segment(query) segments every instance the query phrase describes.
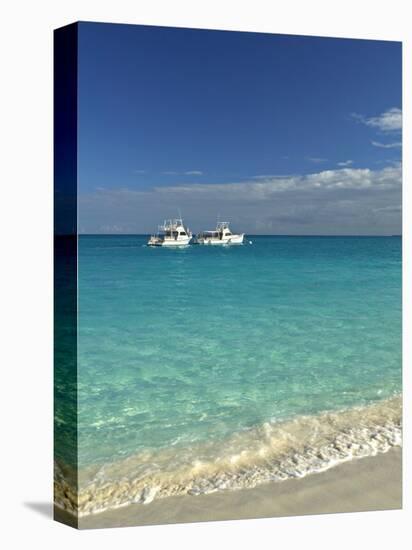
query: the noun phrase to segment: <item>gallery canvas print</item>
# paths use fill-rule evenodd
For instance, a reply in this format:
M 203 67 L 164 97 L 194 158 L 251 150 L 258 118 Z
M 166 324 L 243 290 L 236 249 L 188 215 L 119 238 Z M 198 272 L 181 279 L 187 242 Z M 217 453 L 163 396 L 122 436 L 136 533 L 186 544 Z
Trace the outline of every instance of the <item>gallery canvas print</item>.
M 81 529 L 397 509 L 402 507 L 402 359 L 401 355 L 402 181 L 402 46 L 401 42 L 82 22 L 56 29 L 54 37 L 55 305 L 55 461 L 54 490 L 55 520 Z

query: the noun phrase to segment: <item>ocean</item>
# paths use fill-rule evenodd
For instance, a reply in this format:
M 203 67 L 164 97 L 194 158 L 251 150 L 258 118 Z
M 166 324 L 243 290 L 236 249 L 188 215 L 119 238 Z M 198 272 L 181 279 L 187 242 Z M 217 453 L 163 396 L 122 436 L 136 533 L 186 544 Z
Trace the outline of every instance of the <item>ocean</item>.
M 65 484 L 65 471 L 79 464 L 79 512 L 81 516 L 137 502 L 143 503 L 177 494 L 197 494 L 241 488 L 316 473 L 341 462 L 386 451 L 401 442 L 401 237 L 303 237 L 247 236 L 243 246 L 191 246 L 181 249 L 147 248 L 147 236 L 129 235 L 103 236 L 84 235 L 78 240 L 78 447 L 77 464 L 62 452 L 57 461 L 57 504 L 69 510 L 75 506 Z M 63 387 L 56 411 L 65 408 Z

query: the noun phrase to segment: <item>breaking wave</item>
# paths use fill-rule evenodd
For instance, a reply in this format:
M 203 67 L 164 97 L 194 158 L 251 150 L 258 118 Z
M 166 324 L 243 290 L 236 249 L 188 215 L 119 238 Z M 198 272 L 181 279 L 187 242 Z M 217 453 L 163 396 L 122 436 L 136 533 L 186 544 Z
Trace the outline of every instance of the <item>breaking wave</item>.
M 211 441 L 180 449 L 174 446 L 158 451 L 147 450 L 114 463 L 81 469 L 77 481 L 62 465 L 56 464 L 55 475 L 55 504 L 69 512 L 83 516 L 136 503 L 148 503 L 155 499 L 176 495 L 198 495 L 217 491 L 250 488 L 269 481 L 279 482 L 292 478 L 300 478 L 310 474 L 321 472 L 343 462 L 388 451 L 392 447 L 402 445 L 402 398 L 398 395 L 367 406 L 309 416 L 302 416 L 283 422 L 267 422 L 259 426 L 238 432 L 221 441 Z M 78 482 L 79 492 L 74 488 Z

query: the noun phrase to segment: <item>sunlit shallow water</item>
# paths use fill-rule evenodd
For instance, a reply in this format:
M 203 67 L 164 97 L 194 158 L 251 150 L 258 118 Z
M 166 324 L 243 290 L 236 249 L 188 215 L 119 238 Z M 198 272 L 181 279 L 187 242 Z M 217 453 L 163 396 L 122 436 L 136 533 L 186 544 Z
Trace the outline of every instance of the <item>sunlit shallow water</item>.
M 252 484 L 259 481 L 323 469 L 335 461 L 377 452 L 400 442 L 400 400 L 391 398 L 401 392 L 401 238 L 310 237 L 248 237 L 244 246 L 220 247 L 193 246 L 171 250 L 145 247 L 146 236 L 82 236 L 79 240 L 79 323 L 78 344 L 79 462 L 83 491 L 107 488 L 107 494 L 99 493 L 103 504 L 97 509 L 184 492 L 207 492 L 207 483 L 214 478 L 213 490 Z M 340 457 L 331 449 L 342 434 L 350 438 Z M 296 468 L 284 464 L 294 455 Z M 94 508 L 84 496 L 85 512 Z M 69 457 L 60 456 L 60 463 L 68 465 Z M 334 422 L 326 411 L 339 413 Z M 358 410 L 376 411 L 366 415 Z M 319 452 L 326 456 L 323 466 Z

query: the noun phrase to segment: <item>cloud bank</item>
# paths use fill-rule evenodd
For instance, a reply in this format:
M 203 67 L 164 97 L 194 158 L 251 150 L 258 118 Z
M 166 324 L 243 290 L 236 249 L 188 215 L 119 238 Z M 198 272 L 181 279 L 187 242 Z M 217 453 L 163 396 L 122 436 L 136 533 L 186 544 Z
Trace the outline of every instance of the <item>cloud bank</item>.
M 378 170 L 345 167 L 333 170 L 326 170 L 306 175 L 283 176 L 279 177 L 271 176 L 239 182 L 216 184 L 197 183 L 155 187 L 144 190 L 125 188 L 99 188 L 93 193 L 79 196 L 79 228 L 81 233 L 151 233 L 164 218 L 176 217 L 179 209 L 193 231 L 212 228 L 218 216 L 232 222 L 233 228 L 252 234 L 320 234 L 329 235 L 397 234 L 401 233 L 401 215 L 399 209 L 401 202 L 401 166 L 398 164 Z

